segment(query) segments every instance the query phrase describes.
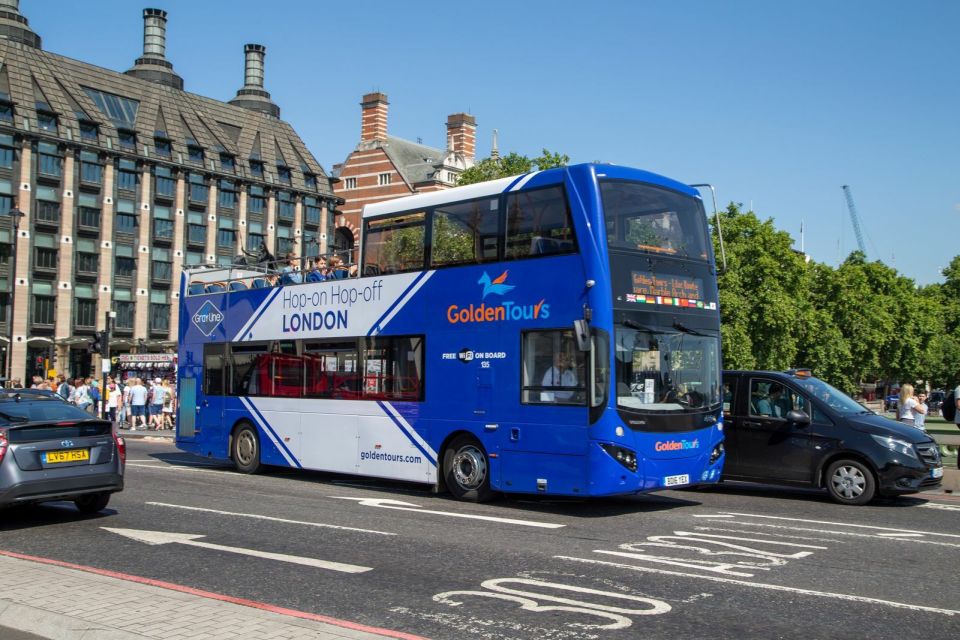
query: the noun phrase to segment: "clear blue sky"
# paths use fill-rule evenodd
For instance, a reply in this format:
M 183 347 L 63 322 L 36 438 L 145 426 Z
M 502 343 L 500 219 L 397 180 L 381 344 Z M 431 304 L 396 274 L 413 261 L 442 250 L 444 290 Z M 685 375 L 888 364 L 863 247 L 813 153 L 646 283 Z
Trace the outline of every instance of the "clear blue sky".
M 50 51 L 123 72 L 142 51 L 142 8 L 157 7 L 169 11 L 167 54 L 189 91 L 223 100 L 231 99 L 243 82 L 243 44 L 253 42 L 267 45 L 265 87 L 326 170 L 346 157 L 359 140 L 360 96 L 375 89 L 389 94 L 389 133 L 439 147 L 445 146 L 445 119 L 450 112 L 469 111 L 478 119 L 478 158 L 489 155 L 492 128 L 499 129 L 500 151 L 536 155 L 542 147 L 568 154 L 572 162 L 605 161 L 652 170 L 686 182 L 713 182 L 722 203 L 739 201 L 799 239 L 800 220 L 805 222 L 807 251 L 816 260 L 834 264 L 857 246 L 840 187 L 850 184 L 867 236 L 869 258 L 882 260 L 922 284 L 941 280 L 939 270 L 960 252 L 960 94 L 958 34 L 960 3 L 953 0 L 806 2 L 733 1 L 511 2 L 446 3 L 213 0 L 101 0 L 95 1 L 21 0 L 21 10 Z

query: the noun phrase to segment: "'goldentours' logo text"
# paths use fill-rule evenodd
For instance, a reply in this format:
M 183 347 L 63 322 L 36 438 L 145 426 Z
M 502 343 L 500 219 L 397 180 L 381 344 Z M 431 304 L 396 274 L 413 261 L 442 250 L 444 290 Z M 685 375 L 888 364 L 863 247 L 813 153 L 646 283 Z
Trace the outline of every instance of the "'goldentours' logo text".
M 448 322 L 452 324 L 462 324 L 547 319 L 550 314 L 549 304 L 542 299 L 534 304 L 521 304 L 511 300 L 506 300 L 498 304 L 488 304 L 482 301 L 478 306 L 472 303 L 466 306 L 453 304 L 448 307 L 446 314 Z M 482 288 L 481 299 L 485 299 L 489 294 L 504 296 L 515 288 L 515 285 L 505 285 L 509 271 L 505 271 L 495 279 L 491 280 L 488 274 L 484 272 L 478 283 Z
M 699 442 L 697 438 L 693 440 L 669 441 L 659 441 L 655 443 L 655 450 L 659 452 L 668 451 L 679 451 L 699 448 Z

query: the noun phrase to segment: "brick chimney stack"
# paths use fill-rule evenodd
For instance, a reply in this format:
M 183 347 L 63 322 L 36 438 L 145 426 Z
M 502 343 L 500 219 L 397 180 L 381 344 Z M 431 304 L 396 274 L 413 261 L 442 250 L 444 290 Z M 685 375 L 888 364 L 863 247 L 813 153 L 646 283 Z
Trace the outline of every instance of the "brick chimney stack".
M 374 140 L 385 140 L 387 135 L 388 100 L 386 95 L 379 92 L 363 95 L 361 105 L 362 109 L 361 132 L 361 142 L 366 142 Z
M 457 113 L 449 116 L 447 122 L 447 148 L 452 151 L 463 154 L 468 164 L 473 164 L 475 157 L 476 117 L 465 113 Z

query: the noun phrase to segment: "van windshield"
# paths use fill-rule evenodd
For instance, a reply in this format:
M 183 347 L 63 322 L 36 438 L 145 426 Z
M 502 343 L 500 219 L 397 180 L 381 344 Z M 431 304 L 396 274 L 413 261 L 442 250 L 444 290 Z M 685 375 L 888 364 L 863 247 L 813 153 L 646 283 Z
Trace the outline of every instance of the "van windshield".
M 852 415 L 866 413 L 870 411 L 843 392 L 816 378 L 808 378 L 799 383 L 810 395 L 818 398 L 840 415 Z

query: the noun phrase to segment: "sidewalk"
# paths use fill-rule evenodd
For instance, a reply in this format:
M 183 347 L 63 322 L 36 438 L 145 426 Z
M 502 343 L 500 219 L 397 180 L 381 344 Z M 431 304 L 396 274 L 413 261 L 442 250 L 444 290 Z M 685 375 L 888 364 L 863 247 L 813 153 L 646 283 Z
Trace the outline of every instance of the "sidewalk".
M 121 579 L 105 571 L 74 568 L 66 563 L 51 564 L 8 552 L 0 552 L 0 638 L 9 629 L 58 640 L 232 640 L 380 640 L 387 638 L 422 640 L 419 636 L 361 625 L 323 616 L 285 609 L 145 579 Z

